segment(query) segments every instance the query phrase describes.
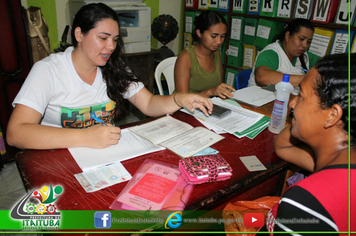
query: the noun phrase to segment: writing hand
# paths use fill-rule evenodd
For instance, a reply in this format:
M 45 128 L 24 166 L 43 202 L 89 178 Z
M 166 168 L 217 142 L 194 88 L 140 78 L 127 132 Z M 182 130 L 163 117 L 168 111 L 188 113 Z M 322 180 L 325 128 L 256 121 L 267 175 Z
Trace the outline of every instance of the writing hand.
M 105 148 L 118 143 L 120 138 L 121 138 L 121 130 L 119 127 L 115 127 L 107 123 L 105 127 L 103 124 L 98 124 L 83 130 L 85 131 L 85 138 L 87 139 L 88 147 L 97 148 Z

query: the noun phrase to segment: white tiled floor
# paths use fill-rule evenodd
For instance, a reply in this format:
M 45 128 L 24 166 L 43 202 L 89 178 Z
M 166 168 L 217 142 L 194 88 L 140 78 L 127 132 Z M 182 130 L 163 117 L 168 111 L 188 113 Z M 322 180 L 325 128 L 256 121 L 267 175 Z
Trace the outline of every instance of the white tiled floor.
M 17 201 L 21 199 L 26 193 L 25 189 L 23 184 L 19 173 L 15 162 L 11 162 L 4 165 L 4 169 L 0 172 L 0 210 L 8 210 L 12 209 L 13 205 L 17 203 Z
M 17 202 L 19 200 L 25 196 L 26 192 L 15 162 L 11 162 L 4 165 L 4 169 L 0 173 L 0 210 L 11 210 L 12 208 Z M 20 233 L 16 234 L 4 233 L 0 233 L 0 236 L 15 236 L 13 235 L 20 236 L 38 236 L 43 234 Z

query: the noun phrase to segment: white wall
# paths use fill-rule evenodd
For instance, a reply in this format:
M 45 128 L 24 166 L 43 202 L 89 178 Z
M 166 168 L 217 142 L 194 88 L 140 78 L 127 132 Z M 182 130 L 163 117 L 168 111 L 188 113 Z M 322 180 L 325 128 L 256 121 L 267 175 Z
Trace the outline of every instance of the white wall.
M 60 43 L 62 35 L 66 25 L 67 25 L 71 26 L 70 22 L 69 11 L 68 0 L 56 0 L 57 19 L 57 25 L 59 41 Z M 71 27 L 70 27 L 67 38 L 67 42 L 71 43 L 71 39 L 70 35 Z
M 71 26 L 70 22 L 69 11 L 68 0 L 56 0 L 57 17 L 58 37 L 60 42 L 64 30 L 66 25 L 70 25 Z M 172 16 L 176 19 L 178 23 L 180 22 L 181 12 L 181 0 L 160 0 L 159 14 L 168 14 Z M 179 38 L 179 34 L 175 39 L 166 45 L 169 48 L 177 55 L 178 54 Z M 27 0 L 21 0 L 21 4 L 27 9 Z M 68 34 L 67 41 L 71 44 L 70 31 Z M 158 47 L 160 47 L 163 45 L 160 43 L 158 43 Z M 179 25 L 180 28 L 184 26 Z
M 168 14 L 175 18 L 179 25 L 181 14 L 181 0 L 160 0 L 159 10 L 159 14 Z M 172 41 L 166 45 L 169 48 L 173 51 L 175 55 L 178 55 L 179 38 L 179 34 L 177 34 L 176 38 Z M 159 41 L 158 43 L 158 47 L 161 47 L 162 45 Z M 183 27 L 184 26 L 178 25 L 179 27 Z

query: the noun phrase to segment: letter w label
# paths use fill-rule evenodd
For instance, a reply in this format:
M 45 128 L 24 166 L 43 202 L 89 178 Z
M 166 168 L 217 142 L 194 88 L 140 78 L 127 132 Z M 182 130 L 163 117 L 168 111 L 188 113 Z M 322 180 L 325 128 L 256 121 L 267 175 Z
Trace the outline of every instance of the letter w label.
M 316 5 L 315 3 L 315 8 L 314 13 L 313 20 L 318 21 L 326 21 L 330 6 L 331 0 L 317 0 Z

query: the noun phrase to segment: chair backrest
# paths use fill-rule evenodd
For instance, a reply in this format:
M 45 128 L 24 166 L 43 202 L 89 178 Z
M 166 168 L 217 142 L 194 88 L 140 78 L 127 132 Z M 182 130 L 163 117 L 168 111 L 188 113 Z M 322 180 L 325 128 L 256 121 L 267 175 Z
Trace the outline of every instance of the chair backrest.
M 158 89 L 160 95 L 164 95 L 162 84 L 161 75 L 163 74 L 165 77 L 167 82 L 169 94 L 172 94 L 175 88 L 174 79 L 174 71 L 175 63 L 177 59 L 177 56 L 173 57 L 167 58 L 161 61 L 157 66 L 155 70 L 155 78 Z
M 247 69 L 239 72 L 238 73 L 235 78 L 235 88 L 236 90 L 244 88 L 248 86 L 248 81 L 250 77 L 250 75 L 252 71 L 252 69 Z

